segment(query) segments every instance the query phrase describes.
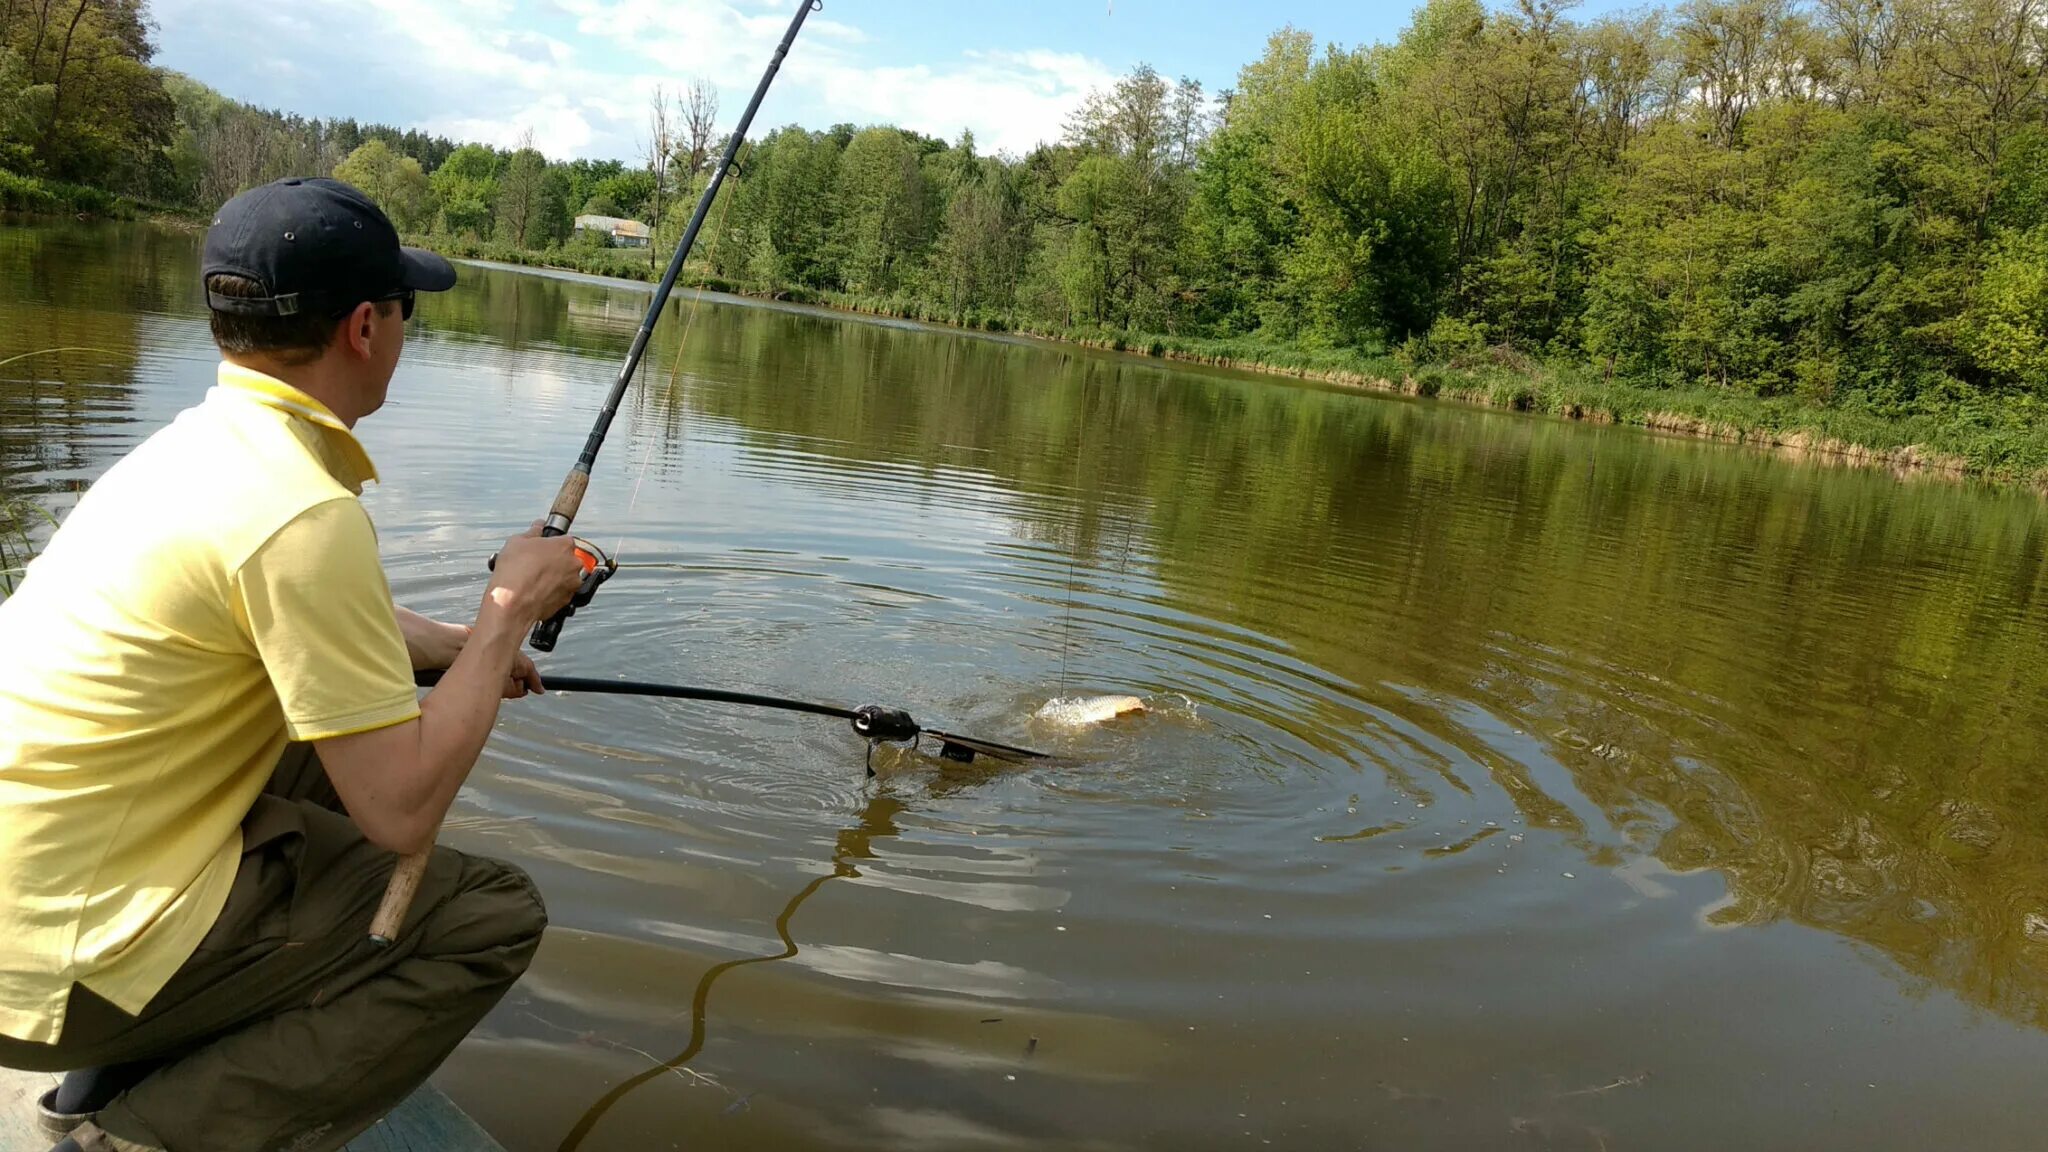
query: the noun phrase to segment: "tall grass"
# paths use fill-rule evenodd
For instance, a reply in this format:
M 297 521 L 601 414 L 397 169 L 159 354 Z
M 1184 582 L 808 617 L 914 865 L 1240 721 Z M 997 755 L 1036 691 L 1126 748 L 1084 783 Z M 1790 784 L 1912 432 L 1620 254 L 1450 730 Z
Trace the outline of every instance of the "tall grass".
M 0 596 L 12 595 L 33 554 L 34 543 L 31 529 L 39 523 L 55 525 L 48 512 L 26 497 L 0 490 Z
M 48 214 L 78 214 L 124 218 L 132 214 L 127 203 L 114 194 L 100 189 L 23 175 L 0 168 L 0 211 Z
M 1826 405 L 1798 396 L 1761 397 L 1741 390 L 1698 386 L 1670 387 L 1606 375 L 1585 364 L 1539 362 L 1504 347 L 1437 360 L 1417 359 L 1413 348 L 1390 353 L 1341 349 L 1310 349 L 1262 342 L 1121 335 L 1109 345 L 1150 354 L 1576 419 L 1635 426 L 1681 434 L 1824 453 L 1874 465 L 1933 469 L 2048 486 L 2048 404 L 2031 394 L 1926 400 L 1884 410 L 1855 395 Z

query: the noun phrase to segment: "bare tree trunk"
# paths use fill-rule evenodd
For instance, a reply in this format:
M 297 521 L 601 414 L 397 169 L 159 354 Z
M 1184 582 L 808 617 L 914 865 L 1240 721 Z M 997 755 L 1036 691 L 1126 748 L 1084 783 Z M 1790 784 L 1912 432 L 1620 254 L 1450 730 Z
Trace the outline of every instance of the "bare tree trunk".
M 676 142 L 671 102 L 663 88 L 657 85 L 651 99 L 647 148 L 647 161 L 650 173 L 654 176 L 653 210 L 649 236 L 649 268 L 656 267 L 669 166 Z
M 16 7 L 20 0 L 6 0 L 5 10 L 0 10 L 0 48 L 6 47 L 10 41 L 12 28 L 16 13 Z
M 716 90 L 702 78 L 694 78 L 686 90 L 683 101 L 683 123 L 684 141 L 687 149 L 688 169 L 684 176 L 692 177 L 701 172 L 708 161 L 715 136 L 716 121 L 719 109 L 719 98 Z
M 514 245 L 522 249 L 529 248 L 535 202 L 545 178 L 545 165 L 537 173 L 527 162 L 527 153 L 533 151 L 533 131 L 529 128 L 523 131 L 515 144 L 513 158 L 500 179 L 500 194 L 497 206 L 500 232 L 509 232 Z
M 33 46 L 27 62 L 32 82 L 44 41 L 53 0 L 43 0 L 37 12 Z

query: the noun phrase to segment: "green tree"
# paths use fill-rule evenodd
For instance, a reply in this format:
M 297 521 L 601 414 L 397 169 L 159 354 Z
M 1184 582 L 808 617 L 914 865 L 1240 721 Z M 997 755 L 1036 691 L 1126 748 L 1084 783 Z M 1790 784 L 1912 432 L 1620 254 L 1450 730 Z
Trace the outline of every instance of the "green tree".
M 836 196 L 841 215 L 840 230 L 845 251 L 842 274 L 848 290 L 881 293 L 893 291 L 921 256 L 930 239 L 929 194 L 919 158 L 904 135 L 893 128 L 870 128 L 852 136 L 838 164 Z
M 358 187 L 382 208 L 401 232 L 414 232 L 432 220 L 433 208 L 428 180 L 417 160 L 396 154 L 381 140 L 373 139 L 355 148 L 333 171 L 334 177 Z
M 1186 237 L 1193 317 L 1201 328 L 1229 337 L 1257 331 L 1287 336 L 1296 334 L 1279 285 L 1282 257 L 1298 240 L 1301 228 L 1297 204 L 1283 193 L 1284 176 L 1278 167 L 1277 142 L 1311 72 L 1314 44 L 1308 33 L 1289 27 L 1273 35 L 1262 58 L 1241 70 L 1237 89 L 1223 94 L 1221 122 L 1201 153 L 1188 208 Z
M 466 234 L 482 238 L 491 232 L 494 221 L 494 207 L 498 200 L 497 182 L 502 161 L 498 153 L 482 145 L 467 144 L 455 150 L 429 178 L 430 187 L 440 207 L 442 231 L 452 235 Z
M 534 242 L 537 246 L 554 247 L 570 240 L 573 230 L 575 179 L 565 165 L 549 165 L 546 169 L 536 207 L 533 231 Z
M 835 136 L 791 126 L 774 131 L 750 152 L 735 187 L 724 228 L 736 240 L 720 245 L 735 254 L 726 258 L 744 263 L 743 274 L 758 280 L 759 253 L 771 248 L 778 262 L 776 282 L 807 287 L 837 287 L 842 251 L 836 190 L 839 147 Z M 759 242 L 765 234 L 767 247 Z
M 1204 132 L 1201 88 L 1189 79 L 1173 85 L 1148 66 L 1140 65 L 1108 91 L 1093 94 L 1068 123 L 1067 142 L 1086 155 L 1060 190 L 1059 211 L 1075 225 L 1062 266 L 1071 304 L 1092 320 L 1126 328 L 1165 329 L 1174 318 L 1168 299 L 1177 287 L 1177 255 L 1192 183 L 1192 169 Z
M 0 167 L 22 170 L 33 165 L 36 129 L 48 119 L 49 88 L 35 84 L 26 63 L 10 48 L 0 46 Z
M 746 249 L 744 269 L 746 275 L 758 289 L 772 296 L 779 295 L 783 286 L 781 255 L 778 251 L 767 223 L 763 221 L 755 224 L 751 230 Z
M 973 175 L 955 186 L 946 202 L 940 232 L 930 259 L 927 288 L 953 315 L 982 310 L 1008 314 L 1013 308 L 1030 241 L 1022 200 L 1011 171 L 998 160 L 978 161 Z
M 628 218 L 644 218 L 650 207 L 654 189 L 652 175 L 641 168 L 610 173 L 591 184 L 588 196 L 581 206 L 584 212 Z M 611 211 L 604 211 L 594 205 L 600 204 Z
M 2048 399 L 2048 223 L 2021 233 L 2008 233 L 1997 242 L 1972 295 L 1972 302 L 1961 326 L 1968 352 L 1977 366 L 1999 386 L 2029 390 Z
M 32 117 L 26 129 L 18 122 L 0 144 L 8 161 L 66 180 L 138 192 L 148 191 L 174 132 L 174 107 L 159 73 L 149 65 L 155 53 L 143 0 L 44 0 L 0 8 L 0 47 L 14 54 L 16 65 L 0 65 L 0 118 Z
M 1140 67 L 1085 100 L 1058 141 L 1012 157 L 887 126 L 778 129 L 751 146 L 722 194 L 702 256 L 719 274 L 780 291 L 840 291 L 884 297 L 927 315 L 1373 348 L 1398 345 L 1411 358 L 1502 355 L 1499 345 L 1659 386 L 1705 386 L 1906 415 L 1969 410 L 1972 420 L 2029 420 L 2044 392 L 2043 246 L 2048 243 L 2048 0 L 1674 0 L 1668 7 L 1578 22 L 1568 0 L 1428 0 L 1389 44 L 1322 48 L 1306 30 L 1281 28 L 1213 107 L 1199 85 Z M 716 142 L 716 103 L 702 84 L 677 108 L 661 100 L 645 158 L 551 164 L 528 147 L 506 153 L 388 125 L 312 119 L 243 105 L 187 78 L 155 70 L 144 0 L 0 0 L 0 166 L 205 207 L 276 176 L 334 171 L 364 186 L 404 225 L 540 248 L 562 244 L 578 211 L 638 218 L 676 238 Z
M 557 236 L 557 221 L 549 217 L 549 205 L 545 202 L 548 185 L 546 157 L 530 146 L 530 133 L 522 147 L 513 154 L 498 177 L 495 219 L 497 239 L 520 248 L 541 247 Z
M 623 162 L 616 160 L 597 161 L 580 158 L 559 166 L 566 179 L 564 197 L 573 212 L 580 212 L 585 204 L 596 194 L 597 186 L 601 181 L 617 176 L 624 170 Z M 620 215 L 617 210 L 602 214 Z

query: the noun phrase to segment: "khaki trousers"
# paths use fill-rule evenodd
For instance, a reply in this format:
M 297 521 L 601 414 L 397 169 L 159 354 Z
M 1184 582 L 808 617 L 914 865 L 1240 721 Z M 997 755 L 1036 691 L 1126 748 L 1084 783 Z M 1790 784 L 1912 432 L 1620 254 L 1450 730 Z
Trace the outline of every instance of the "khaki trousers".
M 368 842 L 347 817 L 310 746 L 293 745 L 243 823 L 244 846 L 238 872 L 221 915 L 193 955 L 138 1016 L 129 1016 L 81 987 L 74 987 L 60 1042 L 47 1046 L 0 1037 L 0 1066 L 51 1072 L 140 1061 L 165 1063 L 114 1101 L 74 1137 L 87 1149 L 164 1149 L 170 1152 L 331 1152 L 374 1123 L 423 1082 L 527 968 L 547 920 L 544 908 L 528 877 L 512 865 L 437 847 L 399 938 L 386 949 L 369 942 L 368 927 L 396 858 Z

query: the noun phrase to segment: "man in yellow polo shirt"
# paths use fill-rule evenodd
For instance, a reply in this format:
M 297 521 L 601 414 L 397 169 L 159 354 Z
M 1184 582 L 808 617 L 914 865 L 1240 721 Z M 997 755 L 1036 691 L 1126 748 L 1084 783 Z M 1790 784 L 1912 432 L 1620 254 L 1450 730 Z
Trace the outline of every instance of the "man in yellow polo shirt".
M 518 537 L 504 545 L 473 629 L 439 624 L 394 608 L 359 492 L 377 474 L 350 429 L 383 403 L 417 292 L 452 288 L 455 271 L 439 256 L 401 247 L 389 220 L 357 190 L 330 180 L 286 180 L 248 192 L 224 205 L 205 238 L 202 275 L 223 365 L 206 399 L 138 446 L 86 493 L 0 612 L 0 1065 L 69 1073 L 41 1116 L 63 1152 L 333 1150 L 367 1127 L 422 1081 L 525 969 L 546 920 L 537 894 L 516 867 L 438 848 L 399 939 L 380 949 L 366 935 L 395 856 L 427 847 L 494 723 L 499 701 L 542 687 L 520 639 L 570 598 L 582 574 L 567 538 Z M 415 668 L 447 669 L 423 701 L 412 683 Z

